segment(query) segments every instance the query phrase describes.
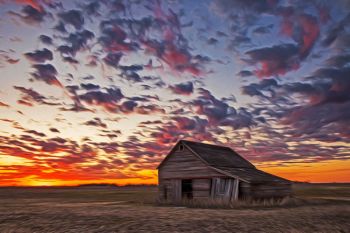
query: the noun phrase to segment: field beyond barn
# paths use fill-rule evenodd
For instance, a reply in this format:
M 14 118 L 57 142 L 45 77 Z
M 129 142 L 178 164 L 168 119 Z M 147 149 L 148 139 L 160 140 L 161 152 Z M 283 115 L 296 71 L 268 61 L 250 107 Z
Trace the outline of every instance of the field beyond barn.
M 303 200 L 299 204 L 287 206 L 275 206 L 241 207 L 237 209 L 202 209 L 166 206 L 155 205 L 156 187 L 87 187 L 43 188 L 0 188 L 0 233 L 15 232 L 152 232 L 350 232 L 350 184 L 298 184 L 293 187 L 298 200 Z

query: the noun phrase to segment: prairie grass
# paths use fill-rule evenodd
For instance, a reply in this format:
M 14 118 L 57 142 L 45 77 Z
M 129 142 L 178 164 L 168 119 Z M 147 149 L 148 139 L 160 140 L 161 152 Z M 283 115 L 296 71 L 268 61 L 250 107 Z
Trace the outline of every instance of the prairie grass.
M 100 187 L 96 188 L 90 187 L 52 188 L 0 188 L 0 233 L 59 232 L 65 233 L 82 232 L 86 233 L 105 232 L 216 232 L 267 232 L 271 233 L 284 232 L 350 232 L 350 223 L 348 219 L 350 215 L 350 202 L 342 199 L 347 192 L 343 190 L 339 192 L 333 192 L 337 185 L 331 187 L 325 186 L 323 191 L 317 192 L 312 191 L 314 186 L 308 186 L 298 187 L 295 198 L 256 200 L 245 200 L 236 202 L 229 206 L 225 203 L 188 201 L 182 205 L 176 206 L 167 204 L 157 205 L 155 200 L 157 196 L 157 187 Z M 326 199 L 319 197 L 319 193 L 327 194 Z M 322 189 L 322 186 L 316 186 L 317 190 Z M 350 184 L 346 187 L 350 191 Z M 333 198 L 340 198 L 338 201 Z
M 161 206 L 182 206 L 192 208 L 198 208 L 221 209 L 233 209 L 256 208 L 262 208 L 285 207 L 293 207 L 305 205 L 310 204 L 322 203 L 322 201 L 307 201 L 299 198 L 291 197 L 286 197 L 282 198 L 276 198 L 254 199 L 241 199 L 234 201 L 229 202 L 221 199 L 184 199 L 175 203 L 170 202 L 172 201 L 157 200 L 157 204 Z

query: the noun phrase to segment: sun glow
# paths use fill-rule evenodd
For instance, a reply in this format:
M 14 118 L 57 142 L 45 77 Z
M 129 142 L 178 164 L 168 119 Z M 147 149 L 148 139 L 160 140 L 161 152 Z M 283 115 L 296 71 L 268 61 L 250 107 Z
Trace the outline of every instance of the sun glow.
M 289 179 L 293 181 L 320 182 L 318 183 L 327 182 L 335 182 L 335 176 L 336 178 L 336 182 L 350 182 L 350 160 L 339 160 L 341 161 L 334 160 L 331 161 L 326 161 L 318 163 L 301 163 L 291 164 L 283 166 L 276 166 L 266 167 L 263 165 L 260 166 L 260 169 L 273 174 Z

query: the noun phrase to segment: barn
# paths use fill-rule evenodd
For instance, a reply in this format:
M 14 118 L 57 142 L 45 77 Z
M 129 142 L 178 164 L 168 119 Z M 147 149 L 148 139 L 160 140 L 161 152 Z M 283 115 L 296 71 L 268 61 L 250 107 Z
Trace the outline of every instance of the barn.
M 282 178 L 259 170 L 251 163 L 242 157 L 229 147 L 208 144 L 184 140 L 179 140 L 158 167 L 159 199 L 171 202 L 179 202 L 184 199 L 204 200 L 209 199 L 217 199 L 230 202 L 239 199 L 251 199 L 280 198 L 291 195 L 291 181 Z

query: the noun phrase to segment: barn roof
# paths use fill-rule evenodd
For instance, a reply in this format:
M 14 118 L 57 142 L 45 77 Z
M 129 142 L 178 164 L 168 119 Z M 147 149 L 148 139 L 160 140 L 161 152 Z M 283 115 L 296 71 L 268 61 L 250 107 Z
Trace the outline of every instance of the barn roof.
M 257 169 L 245 168 L 229 168 L 225 167 L 223 168 L 218 168 L 222 171 L 232 176 L 241 178 L 241 179 L 246 181 L 250 183 L 290 183 L 290 181 L 280 177 L 271 174 Z
M 252 163 L 245 159 L 232 149 L 228 147 L 197 142 L 190 141 L 184 140 L 180 140 L 169 153 L 169 156 L 175 148 L 180 144 L 184 145 L 190 150 L 206 164 L 210 167 L 221 173 L 240 179 L 249 183 L 264 183 L 268 182 L 275 183 L 275 182 L 282 183 L 290 183 L 290 181 L 282 178 L 262 171 L 257 169 Z M 158 168 L 167 160 L 168 155 L 161 163 Z
M 179 142 L 181 142 L 190 148 L 194 152 L 209 165 L 215 167 L 220 167 L 243 168 L 255 168 L 254 165 L 242 157 L 232 149 L 228 147 L 215 145 L 183 140 Z

